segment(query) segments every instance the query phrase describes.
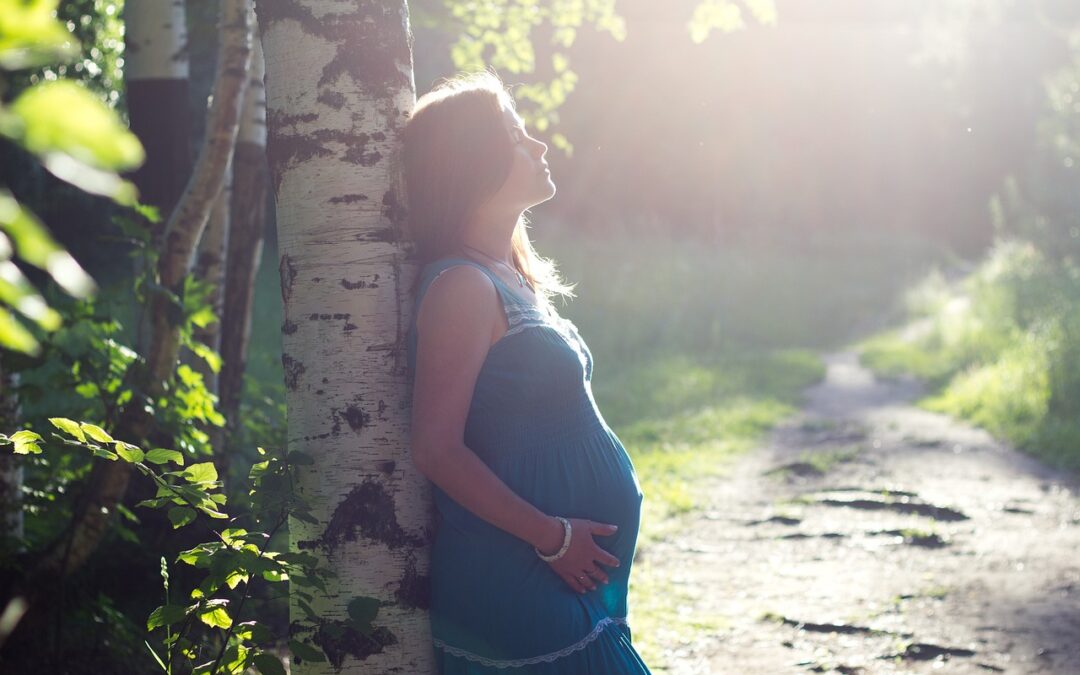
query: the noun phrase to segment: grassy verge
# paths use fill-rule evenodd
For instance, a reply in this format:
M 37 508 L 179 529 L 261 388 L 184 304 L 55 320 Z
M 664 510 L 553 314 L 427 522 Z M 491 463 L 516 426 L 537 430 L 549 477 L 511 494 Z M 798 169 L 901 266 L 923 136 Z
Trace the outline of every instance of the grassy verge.
M 722 475 L 732 459 L 754 447 L 771 427 L 795 411 L 801 389 L 823 377 L 823 365 L 811 352 L 790 350 L 767 353 L 742 353 L 706 356 L 660 356 L 600 378 L 596 387 L 597 403 L 630 453 L 645 495 L 639 550 L 645 553 L 656 542 L 685 530 L 696 513 L 709 504 L 709 479 Z M 645 660 L 659 674 L 670 652 L 723 628 L 724 618 L 691 612 L 693 597 L 702 590 L 681 584 L 664 562 L 646 555 L 636 564 L 629 595 L 635 644 Z
M 907 373 L 926 379 L 933 393 L 918 403 L 924 408 L 966 419 L 1053 465 L 1080 473 L 1080 270 L 1070 266 L 1050 264 L 1034 247 L 1021 242 L 1000 242 L 980 266 L 958 284 L 946 283 L 940 275 L 931 275 L 908 294 L 908 310 L 912 323 L 905 329 L 883 333 L 861 343 L 863 363 L 885 376 Z

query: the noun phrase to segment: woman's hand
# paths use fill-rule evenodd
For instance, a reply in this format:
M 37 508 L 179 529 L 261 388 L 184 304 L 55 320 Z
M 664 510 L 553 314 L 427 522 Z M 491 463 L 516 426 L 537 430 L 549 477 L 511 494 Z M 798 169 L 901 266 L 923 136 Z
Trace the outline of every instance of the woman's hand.
M 597 582 L 608 584 L 608 577 L 600 568 L 598 563 L 617 568 L 620 564 L 618 559 L 597 545 L 593 535 L 608 536 L 615 534 L 618 526 L 582 519 L 570 518 L 571 530 L 571 540 L 567 552 L 559 559 L 548 563 L 557 574 L 574 590 L 582 594 L 597 588 Z M 559 548 L 555 546 L 555 550 L 541 551 L 546 555 L 552 554 Z

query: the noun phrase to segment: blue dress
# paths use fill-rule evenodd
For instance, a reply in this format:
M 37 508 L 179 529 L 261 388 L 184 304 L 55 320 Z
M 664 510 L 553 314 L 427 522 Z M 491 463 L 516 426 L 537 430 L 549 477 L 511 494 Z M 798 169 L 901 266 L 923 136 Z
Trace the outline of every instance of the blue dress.
M 597 544 L 620 560 L 620 567 L 601 566 L 610 582 L 582 595 L 573 590 L 536 554 L 530 544 L 472 514 L 433 484 L 433 496 L 439 519 L 432 550 L 430 615 L 438 673 L 445 675 L 504 673 L 547 675 L 638 675 L 651 673 L 633 646 L 627 618 L 627 590 L 639 526 L 643 494 L 630 458 L 597 409 L 591 390 L 592 356 L 573 324 L 552 311 L 551 316 L 519 296 L 483 265 L 467 259 L 449 258 L 433 262 L 422 270 L 408 337 L 408 361 L 411 374 L 415 367 L 417 339 L 416 316 L 424 293 L 439 273 L 455 265 L 468 264 L 483 270 L 495 284 L 510 326 L 505 335 L 492 345 L 478 375 L 464 431 L 464 444 L 477 454 L 512 491 L 547 514 L 618 525 L 616 535 L 594 537 Z

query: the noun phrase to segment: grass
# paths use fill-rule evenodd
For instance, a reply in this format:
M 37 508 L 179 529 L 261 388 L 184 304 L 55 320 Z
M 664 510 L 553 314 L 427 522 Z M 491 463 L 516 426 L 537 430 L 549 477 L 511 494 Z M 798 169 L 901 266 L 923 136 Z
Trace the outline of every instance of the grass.
M 907 329 L 884 332 L 860 343 L 863 363 L 881 375 L 911 374 L 926 380 L 932 393 L 918 403 L 921 407 L 965 419 L 1053 465 L 1080 473 L 1080 270 L 1068 264 L 1050 264 L 1035 247 L 1019 241 L 1001 241 L 974 271 L 957 283 L 948 283 L 939 275 L 931 275 L 908 294 L 908 314 L 911 321 Z

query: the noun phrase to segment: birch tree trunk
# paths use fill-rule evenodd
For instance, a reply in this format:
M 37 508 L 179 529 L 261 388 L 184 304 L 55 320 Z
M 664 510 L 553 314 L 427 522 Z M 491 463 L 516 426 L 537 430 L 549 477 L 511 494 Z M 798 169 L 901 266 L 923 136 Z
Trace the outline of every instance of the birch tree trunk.
M 255 281 L 261 260 L 269 176 L 266 158 L 266 101 L 263 81 L 265 72 L 260 37 L 254 39 L 249 79 L 233 161 L 233 181 L 224 304 L 221 319 L 221 346 L 222 368 L 218 378 L 219 409 L 226 420 L 226 428 L 215 430 L 211 437 L 214 449 L 225 448 L 239 425 L 238 414 L 243 391 L 243 376 L 246 369 L 247 351 L 250 340 Z M 227 464 L 228 454 L 219 454 L 219 469 Z
M 210 212 L 206 226 L 199 241 L 198 250 L 192 271 L 198 279 L 212 284 L 213 289 L 209 298 L 211 307 L 218 320 L 194 331 L 193 338 L 216 352 L 220 351 L 220 328 L 223 311 L 226 274 L 226 254 L 231 228 L 230 207 L 232 188 L 232 169 L 230 161 L 223 175 L 221 188 Z M 208 391 L 218 394 L 218 376 L 203 358 L 193 358 L 192 367 L 203 375 Z
M 190 137 L 191 129 L 188 98 L 189 72 L 185 10 L 183 0 L 140 0 L 125 3 L 125 82 L 131 130 L 138 136 L 146 150 L 146 161 L 132 176 L 141 193 L 141 201 L 158 207 L 163 215 L 169 214 L 179 200 L 192 168 Z
M 409 283 L 415 273 L 401 237 L 402 213 L 397 161 L 400 129 L 415 102 L 408 12 L 405 0 L 362 0 L 346 3 L 323 0 L 258 0 L 265 58 L 268 105 L 268 155 L 276 198 L 282 296 L 284 304 L 283 345 L 289 449 L 310 455 L 315 461 L 298 486 L 303 497 L 312 504 L 318 524 L 290 521 L 292 546 L 321 555 L 337 575 L 311 602 L 318 619 L 309 621 L 297 602 L 305 588 L 294 583 L 291 592 L 293 638 L 321 647 L 330 660 L 323 663 L 296 663 L 293 673 L 430 673 L 434 666 L 428 618 L 428 566 L 431 522 L 430 495 L 423 477 L 411 464 L 409 448 L 409 396 L 404 356 Z M 369 625 L 350 619 L 350 606 L 355 617 L 376 606 L 379 611 Z

